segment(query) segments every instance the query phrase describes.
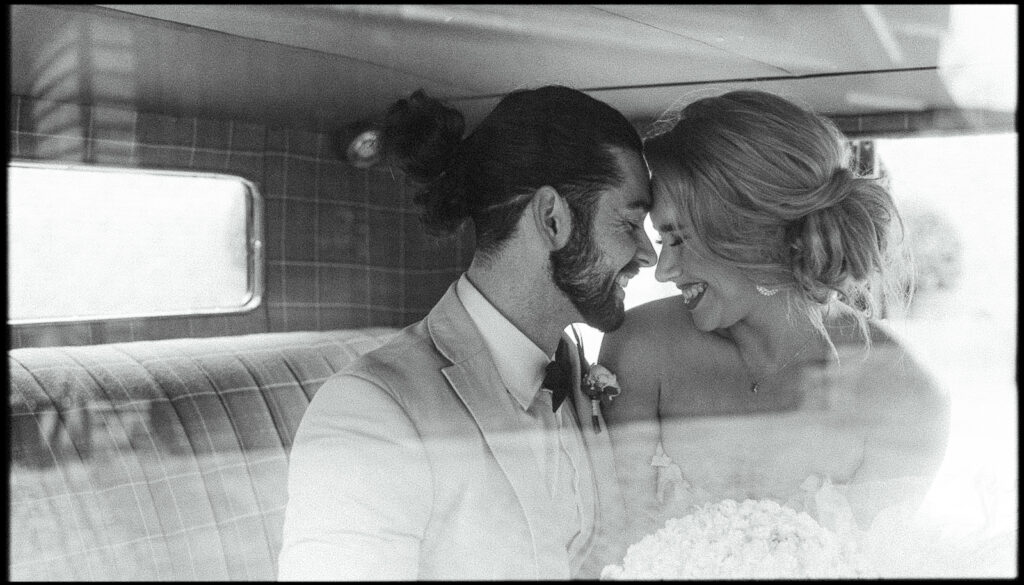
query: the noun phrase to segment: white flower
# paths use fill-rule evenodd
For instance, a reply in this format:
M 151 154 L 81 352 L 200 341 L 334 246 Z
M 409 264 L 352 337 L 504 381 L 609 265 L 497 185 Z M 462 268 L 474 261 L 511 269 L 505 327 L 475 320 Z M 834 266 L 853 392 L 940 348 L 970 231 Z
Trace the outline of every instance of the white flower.
M 595 384 L 600 388 L 619 388 L 616 375 L 601 364 L 594 364 L 589 368 L 588 377 L 588 381 Z
M 599 416 L 600 412 L 600 405 L 603 398 L 610 403 L 620 392 L 616 376 L 605 367 L 599 364 L 593 364 L 587 368 L 587 374 L 581 382 L 581 390 L 591 401 L 591 416 L 593 427 L 596 433 L 600 432 Z
M 771 500 L 748 500 L 741 503 L 731 500 L 705 505 L 688 515 L 668 520 L 663 528 L 629 547 L 621 565 L 608 565 L 602 572 L 601 579 L 702 579 L 829 578 L 870 577 L 875 575 L 855 549 L 804 512 L 798 512 Z

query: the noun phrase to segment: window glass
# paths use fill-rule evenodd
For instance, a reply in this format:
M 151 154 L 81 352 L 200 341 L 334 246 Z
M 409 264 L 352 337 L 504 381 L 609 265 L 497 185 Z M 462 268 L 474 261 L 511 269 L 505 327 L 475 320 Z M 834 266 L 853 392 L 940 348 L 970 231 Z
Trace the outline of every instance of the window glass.
M 916 358 L 948 392 L 951 403 L 950 435 L 942 474 L 962 481 L 937 482 L 932 493 L 934 501 L 960 508 L 970 497 L 983 499 L 992 528 L 1014 521 L 1017 504 L 1017 393 L 1016 374 L 1018 294 L 1018 259 L 1017 134 L 1009 134 L 876 140 L 877 155 L 890 176 L 892 192 L 902 213 L 916 265 L 917 289 L 907 314 L 892 314 L 887 320 L 891 330 L 901 338 Z M 976 492 L 962 488 L 964 481 L 974 481 Z
M 251 309 L 259 303 L 260 289 L 259 196 L 254 186 L 241 178 L 223 175 L 24 163 L 11 163 L 8 168 L 8 235 L 9 319 L 11 323 L 48 322 L 148 316 L 236 312 Z

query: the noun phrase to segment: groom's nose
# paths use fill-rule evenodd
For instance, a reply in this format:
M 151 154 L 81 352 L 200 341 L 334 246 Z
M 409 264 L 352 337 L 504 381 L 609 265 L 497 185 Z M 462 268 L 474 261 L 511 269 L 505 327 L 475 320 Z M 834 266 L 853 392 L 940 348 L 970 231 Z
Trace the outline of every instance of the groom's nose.
M 661 252 L 661 256 L 657 259 L 657 264 L 655 272 L 655 277 L 658 282 L 668 282 L 673 281 L 678 274 L 678 268 L 672 257 L 672 254 L 663 247 Z
M 637 262 L 643 267 L 649 267 L 654 265 L 658 259 L 652 243 L 645 230 L 640 237 L 640 243 L 636 257 Z

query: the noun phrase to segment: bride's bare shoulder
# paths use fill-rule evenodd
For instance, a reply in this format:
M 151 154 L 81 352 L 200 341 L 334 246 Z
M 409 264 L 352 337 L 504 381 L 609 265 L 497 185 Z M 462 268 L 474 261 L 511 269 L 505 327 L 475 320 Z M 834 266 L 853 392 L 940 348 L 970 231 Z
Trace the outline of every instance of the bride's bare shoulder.
M 871 321 L 869 325 L 870 344 L 866 344 L 862 333 L 848 322 L 844 324 L 830 323 L 829 330 L 840 357 L 840 374 L 844 387 L 862 397 L 866 405 L 876 402 L 890 413 L 895 413 L 903 408 L 918 414 L 929 412 L 948 413 L 949 405 L 947 392 L 938 382 L 934 375 L 903 342 L 900 335 L 888 324 Z
M 602 355 L 608 354 L 613 355 L 628 354 L 632 357 L 642 356 L 651 357 L 662 354 L 668 349 L 678 346 L 679 342 L 695 332 L 688 312 L 683 308 L 680 297 L 674 296 L 656 300 L 634 307 L 627 311 L 623 324 L 616 330 L 605 334 L 602 346 Z
M 598 361 L 616 373 L 622 390 L 621 396 L 608 406 L 605 415 L 610 425 L 626 420 L 653 420 L 658 409 L 660 392 L 666 376 L 671 374 L 677 364 L 673 358 L 680 345 L 680 339 L 691 327 L 689 315 L 682 306 L 679 297 L 668 297 L 635 307 L 626 312 L 625 320 L 618 329 L 604 334 Z

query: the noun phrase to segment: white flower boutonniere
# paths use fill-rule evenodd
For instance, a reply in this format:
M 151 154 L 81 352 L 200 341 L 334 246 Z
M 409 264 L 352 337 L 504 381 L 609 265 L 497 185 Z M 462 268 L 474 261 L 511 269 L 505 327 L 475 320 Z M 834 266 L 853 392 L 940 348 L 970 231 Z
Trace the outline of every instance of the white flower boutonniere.
M 617 378 L 612 372 L 602 365 L 596 363 L 587 367 L 587 371 L 583 379 L 582 390 L 591 400 L 592 421 L 595 432 L 600 433 L 599 417 L 601 400 L 606 398 L 609 403 L 622 392 L 618 385 Z
M 585 356 L 582 341 L 575 327 L 571 327 L 575 338 L 578 351 L 582 377 L 581 382 L 581 391 L 591 400 L 591 418 L 595 433 L 601 433 L 599 418 L 601 400 L 605 399 L 609 403 L 620 394 L 617 378 L 611 371 L 601 364 L 589 364 Z

